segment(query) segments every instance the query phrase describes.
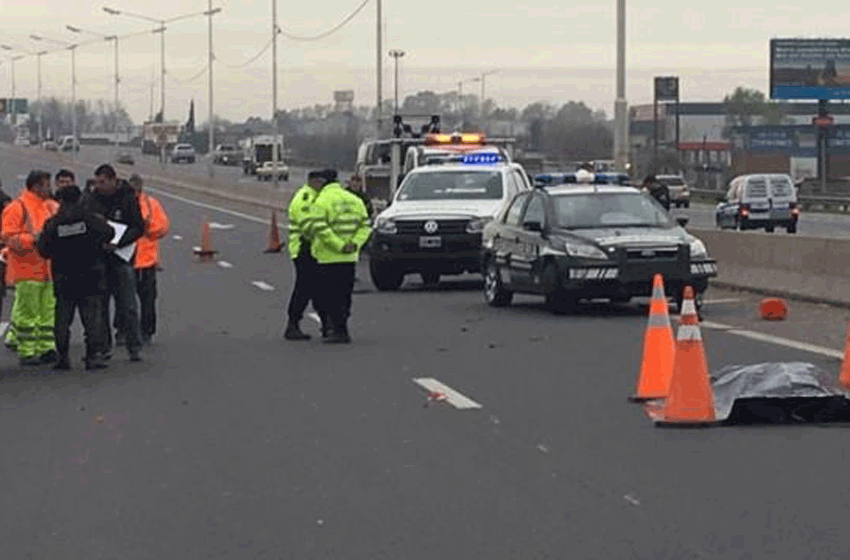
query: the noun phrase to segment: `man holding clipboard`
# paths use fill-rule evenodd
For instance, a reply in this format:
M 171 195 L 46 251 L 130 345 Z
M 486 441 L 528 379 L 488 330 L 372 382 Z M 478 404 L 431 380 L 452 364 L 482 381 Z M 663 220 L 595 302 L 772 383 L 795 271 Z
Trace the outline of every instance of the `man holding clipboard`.
M 107 164 L 103 164 L 95 170 L 95 184 L 91 193 L 86 196 L 83 203 L 87 211 L 101 214 L 115 230 L 115 236 L 106 246 L 107 279 L 108 289 L 103 308 L 103 322 L 105 346 L 102 351 L 104 356 L 110 356 L 113 338 L 109 311 L 111 298 L 115 298 L 117 314 L 126 334 L 126 344 L 131 361 L 140 361 L 139 351 L 141 347 L 139 308 L 136 296 L 136 280 L 133 261 L 137 240 L 143 235 L 145 226 L 135 192 L 126 181 L 119 180 L 113 167 Z

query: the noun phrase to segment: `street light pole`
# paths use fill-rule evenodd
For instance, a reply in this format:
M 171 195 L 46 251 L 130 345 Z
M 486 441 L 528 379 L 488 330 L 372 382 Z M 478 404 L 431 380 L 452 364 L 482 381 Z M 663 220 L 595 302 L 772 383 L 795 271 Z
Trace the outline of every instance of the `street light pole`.
M 213 102 L 213 31 L 212 19 L 214 14 L 212 7 L 212 0 L 208 0 L 208 125 L 209 129 L 208 148 L 208 170 L 210 178 L 214 176 L 213 162 L 214 140 L 214 127 L 215 129 Z
M 64 41 L 60 41 L 39 36 L 31 33 L 30 38 L 37 41 L 45 41 L 65 46 L 71 53 L 71 71 L 72 93 L 72 135 L 74 144 L 72 147 L 72 157 L 76 159 L 77 155 L 76 145 L 79 141 L 77 128 L 78 128 L 76 97 L 76 49 L 78 45 L 75 43 L 71 44 Z
M 43 141 L 43 113 L 42 90 L 41 62 L 41 58 L 47 51 L 41 51 L 37 53 L 37 96 L 39 105 L 38 122 L 38 132 L 39 146 Z
M 382 27 L 381 23 L 382 19 L 382 0 L 376 0 L 376 11 L 377 23 L 376 27 L 377 59 L 377 91 L 376 136 L 379 140 L 381 136 L 382 118 Z
M 625 0 L 617 0 L 617 55 L 615 117 L 614 152 L 615 166 L 617 171 L 625 171 L 629 158 L 628 117 L 625 85 L 626 23 L 626 9 Z
M 272 55 L 273 77 L 272 90 L 273 94 L 272 113 L 273 134 L 272 151 L 274 188 L 278 189 L 279 185 L 278 172 L 278 141 L 279 133 L 277 113 L 277 39 L 278 32 L 277 19 L 277 0 L 272 0 Z
M 389 55 L 394 58 L 394 99 L 395 115 L 398 115 L 399 108 L 398 103 L 398 66 L 399 58 L 404 56 L 405 52 L 400 50 L 390 50 Z

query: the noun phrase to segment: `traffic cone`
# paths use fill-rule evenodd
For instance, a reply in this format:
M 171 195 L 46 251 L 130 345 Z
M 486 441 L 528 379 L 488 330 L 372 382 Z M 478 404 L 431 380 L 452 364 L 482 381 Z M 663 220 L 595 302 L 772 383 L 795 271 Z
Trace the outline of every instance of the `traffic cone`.
M 650 304 L 648 324 L 645 331 L 642 363 L 638 381 L 637 392 L 627 399 L 632 402 L 642 402 L 648 400 L 663 398 L 667 397 L 673 370 L 675 344 L 664 287 L 662 274 L 655 274 L 653 280 L 653 290 Z
M 692 287 L 686 286 L 681 316 L 682 323 L 678 330 L 673 370 L 668 397 L 655 420 L 656 426 L 706 426 L 716 423 L 715 407 L 705 353 L 703 347 Z
M 784 320 L 789 315 L 789 309 L 787 304 L 782 298 L 765 298 L 759 302 L 759 313 L 762 319 L 767 320 Z
M 846 389 L 850 390 L 850 325 L 849 323 L 846 338 L 844 356 L 838 382 Z
M 199 248 L 195 248 L 195 254 L 199 256 L 202 262 L 212 260 L 217 251 L 212 250 L 211 245 L 210 229 L 209 226 L 208 221 L 205 221 L 202 228 L 202 246 Z
M 272 210 L 271 229 L 269 239 L 269 246 L 263 253 L 281 253 L 282 245 L 280 240 L 276 216 L 276 211 Z

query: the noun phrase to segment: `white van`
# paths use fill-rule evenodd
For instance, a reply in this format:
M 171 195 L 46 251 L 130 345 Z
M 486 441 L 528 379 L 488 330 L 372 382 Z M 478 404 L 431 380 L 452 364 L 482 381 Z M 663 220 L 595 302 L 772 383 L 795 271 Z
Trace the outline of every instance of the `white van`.
M 765 232 L 772 233 L 776 227 L 784 227 L 788 233 L 796 233 L 800 210 L 797 198 L 797 193 L 790 175 L 786 174 L 749 174 L 736 177 L 731 181 L 725 198 L 718 201 L 715 212 L 717 227 L 743 230 L 764 228 Z
M 60 151 L 80 151 L 80 146 L 79 142 L 74 136 L 68 135 L 63 137 L 59 139 L 58 145 Z

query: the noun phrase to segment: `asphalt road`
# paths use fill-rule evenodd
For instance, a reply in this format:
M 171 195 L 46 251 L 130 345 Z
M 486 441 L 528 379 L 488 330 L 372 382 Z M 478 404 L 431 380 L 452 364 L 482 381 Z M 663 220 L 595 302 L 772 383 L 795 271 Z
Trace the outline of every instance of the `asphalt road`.
M 802 212 L 798 224 L 798 231 L 795 235 L 811 237 L 844 238 L 850 238 L 850 214 L 834 214 L 818 212 Z M 689 226 L 707 229 L 716 229 L 714 205 L 699 203 L 693 203 L 690 208 L 674 208 L 670 211 L 675 215 L 684 215 L 690 218 Z M 752 230 L 738 233 L 740 235 L 763 234 L 765 230 Z M 777 228 L 773 235 L 784 236 L 790 235 L 783 229 Z
M 48 369 L 26 376 L 11 353 L 0 349 L 0 408 L 5 428 L 0 434 L 0 465 L 3 557 L 34 559 L 316 559 L 522 558 L 677 559 L 847 558 L 850 544 L 843 522 L 850 499 L 845 488 L 848 442 L 844 430 L 808 426 L 664 430 L 654 427 L 637 406 L 626 402 L 638 371 L 645 316 L 642 306 L 587 305 L 578 316 L 554 317 L 534 298 L 518 298 L 514 306 L 497 310 L 485 306 L 477 277 L 450 278 L 436 289 L 425 289 L 412 276 L 400 293 L 376 293 L 361 270 L 363 292 L 355 296 L 351 346 L 327 347 L 316 340 L 289 344 L 280 337 L 292 273 L 284 255 L 262 255 L 268 233 L 267 218 L 243 208 L 201 206 L 152 186 L 172 218 L 172 232 L 163 244 L 159 334 L 138 365 L 118 353 L 110 369 L 90 375 L 80 368 L 60 377 Z M 754 321 L 754 296 L 710 290 L 703 333 L 710 368 L 767 361 L 808 361 L 837 374 L 842 344 L 847 311 L 793 303 L 790 320 L 779 324 Z M 464 409 L 445 402 L 426 406 L 426 393 L 413 379 L 435 378 L 481 406 Z M 205 215 L 216 224 L 211 235 L 218 262 L 198 263 L 191 253 Z M 0 152 L 2 180 L 24 174 L 32 163 Z M 78 331 L 73 351 L 76 365 L 82 352 Z M 306 317 L 304 328 L 317 335 L 318 324 Z M 762 341 L 740 334 L 761 333 Z

